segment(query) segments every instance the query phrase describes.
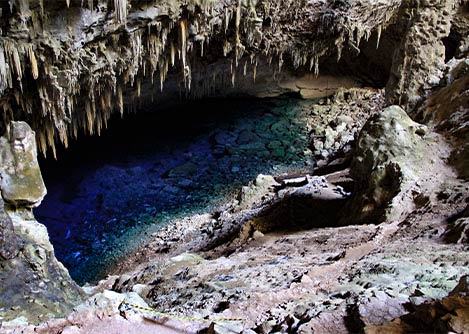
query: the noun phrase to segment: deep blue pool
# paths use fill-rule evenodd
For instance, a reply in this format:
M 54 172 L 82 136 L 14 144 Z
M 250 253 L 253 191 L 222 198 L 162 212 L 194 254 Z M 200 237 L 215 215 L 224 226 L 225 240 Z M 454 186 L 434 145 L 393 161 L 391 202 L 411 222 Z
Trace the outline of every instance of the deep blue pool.
M 100 136 L 82 137 L 68 149 L 59 152 L 58 161 L 43 158 L 40 162 L 48 193 L 42 204 L 35 211 L 37 219 L 47 227 L 58 258 L 69 270 L 72 277 L 79 283 L 93 282 L 102 277 L 106 268 L 129 249 L 129 234 L 133 239 L 133 246 L 145 240 L 145 230 L 156 224 L 162 225 L 176 218 L 213 209 L 260 173 L 279 173 L 294 169 L 303 169 L 313 163 L 304 155 L 308 144 L 305 118 L 310 111 L 301 100 L 290 97 L 268 99 L 218 100 L 191 101 L 171 109 L 125 115 L 122 120 L 118 117 L 111 119 L 109 129 Z

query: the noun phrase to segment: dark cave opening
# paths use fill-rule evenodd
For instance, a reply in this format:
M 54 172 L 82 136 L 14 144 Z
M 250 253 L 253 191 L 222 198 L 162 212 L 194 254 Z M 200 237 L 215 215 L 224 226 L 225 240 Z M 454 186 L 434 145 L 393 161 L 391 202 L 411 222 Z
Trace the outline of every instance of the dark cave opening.
M 206 92 L 203 88 L 210 70 L 204 68 L 194 69 L 191 95 L 197 96 L 199 90 L 203 96 L 216 96 L 199 100 L 181 99 L 177 74 L 170 71 L 162 93 L 151 84 L 149 78 L 141 83 L 142 96 L 138 97 L 134 88 L 127 87 L 124 91 L 124 107 L 137 113 L 125 113 L 123 120 L 117 113 L 110 118 L 108 128 L 99 136 L 80 135 L 67 149 L 57 146 L 57 161 L 50 156 L 41 159 L 40 163 L 48 193 L 41 206 L 35 209 L 36 218 L 47 227 L 58 259 L 67 267 L 72 277 L 80 284 L 95 282 L 106 275 L 108 269 L 128 252 L 145 243 L 146 237 L 171 220 L 202 212 L 210 212 L 259 174 L 277 174 L 313 168 L 315 163 L 311 154 L 308 130 L 305 125 L 314 100 L 302 100 L 300 92 L 286 94 L 272 98 L 245 97 L 260 87 L 267 92 L 278 84 L 275 79 L 274 68 L 260 63 L 256 85 L 251 77 L 243 78 L 239 67 L 236 85 L 231 84 L 228 61 L 220 65 L 226 72 L 224 77 Z M 379 43 L 376 33 L 360 44 L 361 53 L 357 56 L 350 50 L 345 50 L 339 62 L 336 56 L 322 58 L 320 62 L 320 77 L 354 78 L 359 86 L 384 87 L 388 79 L 392 62 L 392 53 L 383 50 L 394 50 L 395 44 L 392 33 L 384 32 Z M 303 68 L 293 70 L 290 58 L 286 59 L 285 74 L 289 80 L 311 72 Z M 155 104 L 147 105 L 155 93 Z
M 314 162 L 307 153 L 308 138 L 304 120 L 309 110 L 303 103 L 310 103 L 291 95 L 285 95 L 277 98 L 251 99 L 209 99 L 185 102 L 173 107 L 155 111 L 150 109 L 133 114 L 126 114 L 122 120 L 119 116 L 111 118 L 109 128 L 101 136 L 81 137 L 67 149 L 59 149 L 57 161 L 50 157 L 40 159 L 40 165 L 49 194 L 35 211 L 36 218 L 47 227 L 58 258 L 68 268 L 71 275 L 79 284 L 96 281 L 106 275 L 106 270 L 116 259 L 140 244 L 150 233 L 171 220 L 200 212 L 211 211 L 226 198 L 234 194 L 244 185 L 261 173 L 277 173 L 313 168 Z
M 447 62 L 456 56 L 457 51 L 461 38 L 456 32 L 452 31 L 451 31 L 449 36 L 442 39 L 442 41 L 445 47 L 445 63 Z

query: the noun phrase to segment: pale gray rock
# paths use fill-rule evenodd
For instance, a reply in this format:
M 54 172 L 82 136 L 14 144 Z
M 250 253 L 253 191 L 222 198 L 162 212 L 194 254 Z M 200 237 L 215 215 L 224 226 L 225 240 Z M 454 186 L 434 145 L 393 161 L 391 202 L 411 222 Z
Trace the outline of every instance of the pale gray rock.
M 11 122 L 6 134 L 0 138 L 0 170 L 1 182 L 0 186 L 3 199 L 9 204 L 15 207 L 33 207 L 38 206 L 46 194 L 46 189 L 41 174 L 37 158 L 37 152 L 35 134 L 26 122 Z

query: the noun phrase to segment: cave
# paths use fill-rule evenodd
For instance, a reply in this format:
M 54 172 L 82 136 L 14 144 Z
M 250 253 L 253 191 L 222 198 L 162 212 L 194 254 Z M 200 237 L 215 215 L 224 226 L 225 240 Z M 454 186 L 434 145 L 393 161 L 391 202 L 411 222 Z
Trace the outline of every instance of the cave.
M 94 282 L 105 277 L 106 267 L 112 264 L 112 259 L 122 257 L 132 249 L 132 239 L 140 244 L 145 234 L 152 234 L 151 229 L 180 217 L 211 211 L 259 174 L 284 173 L 312 169 L 314 165 L 312 154 L 308 157 L 307 129 L 301 122 L 307 111 L 298 97 L 286 95 L 274 98 L 247 98 L 207 99 L 181 103 L 176 107 L 167 107 L 156 111 L 151 109 L 111 119 L 107 130 L 100 136 L 82 136 L 68 148 L 57 151 L 57 160 L 50 156 L 39 160 L 43 177 L 49 193 L 34 213 L 38 221 L 46 225 L 57 257 L 68 269 L 72 277 L 79 283 Z
M 469 121 L 469 21 L 467 1 L 286 0 L 160 1 L 150 0 L 11 0 L 0 3 L 0 192 L 0 333 L 348 333 L 467 333 L 469 213 L 468 145 Z

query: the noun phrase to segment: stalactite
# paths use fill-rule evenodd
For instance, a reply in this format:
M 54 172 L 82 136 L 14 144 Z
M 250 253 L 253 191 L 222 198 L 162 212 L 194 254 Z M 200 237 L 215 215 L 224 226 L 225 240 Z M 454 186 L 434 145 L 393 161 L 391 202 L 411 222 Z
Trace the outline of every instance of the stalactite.
M 117 90 L 118 104 L 118 108 L 121 115 L 122 117 L 123 115 L 124 108 L 123 97 L 123 91 L 121 86 L 119 85 Z
M 337 62 L 339 62 L 341 58 L 344 45 L 344 39 L 341 35 L 341 37 L 339 37 L 335 40 L 335 44 L 337 48 Z
M 96 118 L 96 130 L 99 137 L 101 135 L 102 125 L 103 116 L 101 115 Z
M 68 8 L 70 7 L 70 0 L 66 0 L 67 9 Z
M 315 56 L 314 59 L 314 74 L 317 78 L 319 75 L 319 56 Z
M 114 5 L 116 17 L 116 20 L 120 23 L 124 23 L 126 22 L 127 12 L 127 0 L 114 0 Z
M 223 54 L 225 58 L 227 56 L 230 51 L 231 53 L 232 47 L 231 43 L 227 40 L 225 40 L 223 46 Z
M 9 77 L 11 78 L 11 74 L 10 73 L 8 64 L 6 62 L 3 45 L 0 44 L 0 94 L 7 88 L 11 88 L 11 79 L 9 81 Z
M 63 144 L 65 148 L 68 148 L 69 143 L 68 140 L 68 134 L 65 134 L 62 139 L 61 138 Z
M 54 136 L 54 132 L 55 132 L 53 124 L 49 121 L 47 121 L 47 122 L 45 125 L 46 136 L 48 145 L 52 150 L 54 159 L 58 158 L 57 157 L 56 154 L 56 150 Z M 46 151 L 42 152 L 45 153 L 45 152 Z
M 47 148 L 47 142 L 46 135 L 44 131 L 39 131 L 38 136 L 38 140 L 39 148 L 43 155 L 46 156 Z
M 208 54 L 205 42 L 209 45 L 210 37 L 222 42 L 223 54 L 231 58 L 231 85 L 235 86 L 237 74 L 247 76 L 249 60 L 245 60 L 243 69 L 238 68 L 239 62 L 250 56 L 254 82 L 257 76 L 258 56 L 262 52 L 269 63 L 274 63 L 275 73 L 282 71 L 284 63 L 284 52 L 288 52 L 295 69 L 301 66 L 308 66 L 317 76 L 319 72 L 319 57 L 330 51 L 330 45 L 321 44 L 317 48 L 283 39 L 291 34 L 282 35 L 282 20 L 301 16 L 301 10 L 296 1 L 267 1 L 233 0 L 222 2 L 210 0 L 188 0 L 181 8 L 178 3 L 169 1 L 155 2 L 152 6 L 169 9 L 163 20 L 154 19 L 139 21 L 138 14 L 140 2 L 134 0 L 132 14 L 128 17 L 127 9 L 132 4 L 127 0 L 106 1 L 114 4 L 115 22 L 121 24 L 129 21 L 128 27 L 118 27 L 101 41 L 88 40 L 86 46 L 76 48 L 76 55 L 67 55 L 65 45 L 49 45 L 51 52 L 51 61 L 41 61 L 46 55 L 42 53 L 43 48 L 25 43 L 20 44 L 11 39 L 0 37 L 0 94 L 9 87 L 14 88 L 18 103 L 25 112 L 34 112 L 34 99 L 21 93 L 20 89 L 26 67 L 30 66 L 33 79 L 41 78 L 37 82 L 40 103 L 42 116 L 50 121 L 43 126 L 55 127 L 55 138 L 65 142 L 63 135 L 64 131 L 75 136 L 78 130 L 101 131 L 102 125 L 106 126 L 111 113 L 119 110 L 122 115 L 124 107 L 123 89 L 136 80 L 136 94 L 129 97 L 141 97 L 142 83 L 148 71 L 153 84 L 153 77 L 159 71 L 161 91 L 167 76 L 169 66 L 175 66 L 177 52 L 181 63 L 184 85 L 187 90 L 191 89 L 192 75 L 196 84 L 192 91 L 193 97 L 212 93 L 216 85 L 191 69 L 195 62 L 190 55 L 197 53 L 197 45 L 200 41 L 200 57 Z M 376 26 L 362 26 L 355 17 L 343 22 L 344 28 L 335 41 L 339 58 L 347 41 L 358 47 L 361 38 L 368 39 L 374 27 L 378 30 L 377 48 L 380 42 L 381 32 L 392 17 L 390 13 L 380 13 L 370 19 Z M 225 72 L 212 76 L 226 87 L 230 86 L 229 75 Z M 81 3 L 91 9 L 100 1 L 82 0 Z M 134 108 L 139 101 L 126 101 L 126 110 Z M 85 112 L 76 106 L 82 106 L 83 98 L 89 99 Z M 16 0 L 24 9 L 29 0 Z M 265 17 L 270 19 L 267 30 L 263 25 Z M 34 25 L 38 29 L 43 23 L 39 18 Z M 70 0 L 66 0 L 66 6 L 70 7 Z M 41 5 L 44 0 L 34 0 Z M 51 139 L 45 139 L 46 146 Z M 31 23 L 23 23 L 30 28 Z M 262 8 L 259 13 L 255 9 Z
M 21 15 L 26 17 L 29 13 L 29 0 L 18 0 L 18 3 L 19 11 Z
M 183 68 L 187 67 L 186 66 L 186 55 L 187 39 L 186 24 L 184 20 L 180 20 L 180 40 L 181 46 L 180 44 L 181 51 L 181 55 Z
M 22 66 L 17 46 L 12 42 L 10 41 L 5 41 L 4 44 L 4 48 L 8 58 L 9 62 L 9 64 L 12 64 L 16 74 L 17 78 L 17 80 L 21 82 L 22 76 Z
M 376 49 L 378 49 L 379 48 L 380 40 L 382 32 L 382 25 L 378 25 L 377 32 L 377 40 Z
M 235 71 L 233 67 L 233 60 L 231 60 L 230 63 L 230 68 L 231 78 L 231 82 L 233 89 L 235 86 Z
M 228 7 L 226 7 L 225 10 L 225 16 L 224 14 L 225 22 L 225 26 L 224 31 L 226 35 L 228 29 L 229 23 L 231 19 L 231 12 L 230 12 Z
M 92 112 L 91 104 L 90 100 L 86 99 L 85 104 L 85 112 L 87 123 L 87 129 L 89 134 L 92 135 L 93 133 L 93 126 L 94 118 Z
M 278 68 L 279 72 L 281 72 L 284 60 L 283 62 L 283 53 L 280 53 L 278 57 Z
M 33 52 L 32 45 L 29 45 L 27 49 L 28 50 L 28 54 L 30 61 L 31 69 L 33 78 L 36 79 L 37 79 L 39 75 L 38 72 L 38 67 L 37 62 L 34 51 Z
M 256 81 L 257 69 L 257 59 L 254 65 L 253 72 L 253 79 L 254 83 Z
M 175 64 L 175 47 L 173 41 L 170 41 L 170 52 L 171 62 L 171 66 L 174 66 Z
M 164 77 L 164 73 L 160 66 L 159 74 L 160 80 L 160 89 L 161 93 L 163 91 Z
M 78 135 L 78 123 L 75 121 L 73 121 L 72 126 L 72 134 L 75 140 L 77 139 Z
M 43 0 L 39 0 L 39 2 L 38 0 L 39 4 L 41 16 L 42 18 L 44 15 L 44 5 Z
M 241 0 L 238 0 L 236 11 L 235 24 L 235 36 L 236 40 L 235 53 L 235 64 L 237 68 L 238 66 L 238 61 L 241 57 L 240 52 L 241 45 L 239 27 L 240 29 L 241 13 Z

